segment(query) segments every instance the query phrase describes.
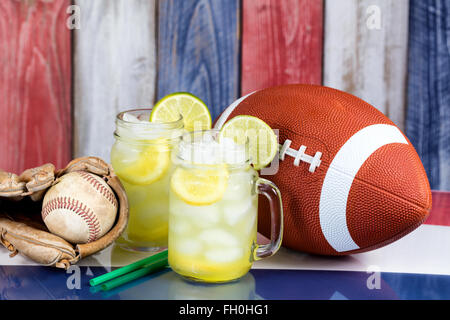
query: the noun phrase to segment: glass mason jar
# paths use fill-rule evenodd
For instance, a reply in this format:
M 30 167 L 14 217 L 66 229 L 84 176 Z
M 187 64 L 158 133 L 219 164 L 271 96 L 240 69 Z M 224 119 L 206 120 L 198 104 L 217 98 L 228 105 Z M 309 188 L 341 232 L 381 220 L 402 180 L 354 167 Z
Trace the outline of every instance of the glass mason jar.
M 169 184 L 173 166 L 171 160 L 171 151 L 180 136 L 184 133 L 182 116 L 178 121 L 164 123 L 152 123 L 148 121 L 152 109 L 137 109 L 123 112 L 117 115 L 116 122 L 115 141 L 111 153 L 111 162 L 115 172 L 123 184 L 129 200 L 129 221 L 126 229 L 117 242 L 122 248 L 137 251 L 158 251 L 167 247 L 168 235 Z
M 169 226 L 169 250 L 168 255 L 169 263 L 173 271 L 189 279 L 205 282 L 225 282 L 237 279 L 245 275 L 252 266 L 253 261 L 275 254 L 281 244 L 283 228 L 283 215 L 280 191 L 272 182 L 258 177 L 257 173 L 250 164 L 248 157 L 248 140 L 244 147 L 232 143 L 219 143 L 219 132 L 215 130 L 194 132 L 183 135 L 172 157 L 176 168 L 171 178 Z M 258 194 L 263 194 L 269 199 L 272 212 L 272 231 L 271 242 L 266 245 L 257 245 L 257 228 Z

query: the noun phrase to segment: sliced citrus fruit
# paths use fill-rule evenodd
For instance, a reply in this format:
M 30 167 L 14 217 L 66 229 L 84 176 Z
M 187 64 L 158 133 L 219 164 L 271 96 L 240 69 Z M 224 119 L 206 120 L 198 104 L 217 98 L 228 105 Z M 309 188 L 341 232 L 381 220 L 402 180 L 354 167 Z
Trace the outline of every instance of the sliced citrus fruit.
M 131 184 L 138 185 L 148 185 L 156 181 L 164 175 L 168 168 L 170 163 L 170 153 L 166 144 L 156 142 L 153 144 L 145 147 L 139 154 L 138 158 L 134 161 L 129 162 L 123 159 L 125 161 L 115 161 L 115 167 L 116 173 L 119 177 L 121 179 Z
M 180 113 L 183 117 L 184 123 L 184 127 L 187 131 L 202 130 L 206 130 L 211 129 L 212 122 L 210 113 L 205 103 L 197 97 L 189 93 L 183 92 L 176 93 L 170 94 L 160 99 L 153 108 L 150 118 L 150 122 L 171 122 L 179 119 Z
M 271 127 L 259 118 L 253 116 L 241 115 L 228 120 L 222 128 L 219 135 L 219 140 L 223 138 L 229 138 L 233 139 L 235 143 L 244 144 L 248 139 L 249 147 L 249 152 L 253 166 L 257 171 L 271 163 L 277 153 L 278 147 L 277 137 Z
M 172 176 L 171 183 L 171 187 L 174 192 L 180 199 L 189 204 L 198 206 L 203 205 L 210 205 L 220 200 L 223 196 L 226 190 L 228 182 L 228 170 L 224 167 L 209 169 L 187 169 L 179 167 L 175 171 Z

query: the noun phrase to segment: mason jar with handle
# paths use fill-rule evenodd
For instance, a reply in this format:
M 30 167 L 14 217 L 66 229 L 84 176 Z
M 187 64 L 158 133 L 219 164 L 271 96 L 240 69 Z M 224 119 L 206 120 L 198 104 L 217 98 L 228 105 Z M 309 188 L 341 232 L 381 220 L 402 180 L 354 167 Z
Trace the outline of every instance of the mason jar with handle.
M 250 164 L 248 142 L 244 145 L 238 145 L 226 138 L 221 139 L 218 130 L 191 132 L 183 135 L 172 157 L 175 169 L 172 175 L 169 196 L 169 264 L 176 273 L 192 280 L 206 282 L 226 282 L 240 278 L 249 271 L 254 261 L 271 256 L 276 253 L 281 244 L 283 229 L 283 212 L 280 191 L 271 181 L 259 178 L 257 173 Z M 270 243 L 263 245 L 257 244 L 257 229 L 258 193 L 268 198 L 271 207 L 272 231 Z

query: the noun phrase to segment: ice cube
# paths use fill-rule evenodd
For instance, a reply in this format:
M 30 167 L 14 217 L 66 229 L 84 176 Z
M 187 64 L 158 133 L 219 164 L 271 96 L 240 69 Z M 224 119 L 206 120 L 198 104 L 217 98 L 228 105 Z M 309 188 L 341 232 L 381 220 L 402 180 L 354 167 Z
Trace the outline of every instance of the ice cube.
M 211 142 L 215 141 L 213 136 L 210 134 L 208 134 L 206 133 L 202 135 L 201 140 L 203 142 Z
M 188 206 L 176 196 L 173 193 L 169 193 L 170 200 L 169 201 L 169 213 L 178 216 L 183 216 L 183 214 L 185 210 L 185 206 Z
M 187 161 L 195 163 L 210 164 L 216 164 L 221 163 L 219 144 L 214 141 L 200 141 L 193 143 L 179 143 L 179 153 L 180 157 Z
M 130 206 L 135 206 L 147 201 L 148 197 L 148 193 L 146 189 L 141 186 L 137 186 L 129 183 L 125 181 L 122 181 L 123 186 L 124 185 L 127 195 Z
M 176 219 L 172 219 L 169 224 L 169 228 L 170 232 L 173 232 L 177 234 L 177 235 L 181 234 L 185 234 L 189 232 L 192 228 L 190 224 L 186 221 L 178 218 Z
M 215 228 L 213 229 L 209 229 L 201 232 L 198 238 L 208 245 L 212 246 L 231 247 L 235 247 L 239 245 L 239 241 L 234 235 L 227 231 L 219 228 Z
M 230 248 L 211 249 L 206 251 L 205 254 L 205 258 L 210 261 L 213 262 L 222 263 L 233 262 L 243 257 L 244 251 L 242 248 L 236 247 L 228 247 Z
M 137 119 L 141 122 L 150 122 L 150 114 L 148 113 L 142 113 L 138 115 Z
M 220 221 L 221 217 L 221 213 L 217 204 L 215 204 L 204 206 L 195 206 L 187 204 L 177 199 L 172 199 L 170 206 L 170 212 L 175 215 L 186 218 L 196 226 L 202 228 L 212 227 Z
M 184 254 L 189 255 L 195 255 L 201 252 L 202 250 L 202 245 L 200 241 L 193 239 L 189 239 L 183 238 L 181 239 L 175 238 L 170 239 L 172 240 L 170 245 L 177 251 Z
M 251 197 L 252 182 L 252 177 L 250 173 L 245 171 L 246 172 L 239 172 L 233 173 L 229 176 L 228 185 L 223 197 L 222 200 L 236 201 L 244 198 Z
M 217 205 L 213 204 L 208 206 L 196 206 L 194 210 L 190 214 L 193 224 L 201 228 L 207 228 L 211 227 L 215 225 L 220 221 L 221 217 L 221 213 Z
M 140 123 L 142 121 L 139 118 L 134 115 L 130 113 L 124 113 L 122 118 L 124 121 L 136 123 Z
M 223 206 L 224 218 L 227 224 L 231 226 L 234 226 L 251 210 L 253 202 L 251 197 L 246 198 L 246 199 L 238 201 L 224 203 Z
M 127 143 L 120 141 L 116 141 L 112 149 L 111 155 L 111 159 L 114 166 L 120 168 L 130 165 L 137 161 L 141 155 L 142 149 L 133 146 Z
M 252 232 L 254 230 L 257 216 L 256 207 L 255 210 L 251 210 L 251 213 L 247 215 L 247 220 L 246 220 L 244 229 L 245 235 L 249 236 Z
M 234 139 L 226 137 L 222 137 L 220 141 L 220 144 L 223 145 L 224 148 L 232 149 L 236 147 L 237 145 L 234 140 Z
M 222 152 L 222 159 L 225 163 L 232 164 L 236 164 L 243 163 L 247 160 L 248 156 L 245 149 L 244 145 L 240 144 L 236 144 L 233 139 L 227 138 L 222 138 L 220 141 L 220 148 Z
M 121 118 L 127 123 L 124 125 L 117 126 L 116 132 L 118 136 L 131 140 L 143 139 L 148 140 L 156 139 L 160 137 L 160 135 L 155 127 L 150 126 L 149 115 L 137 115 L 130 113 L 125 113 Z

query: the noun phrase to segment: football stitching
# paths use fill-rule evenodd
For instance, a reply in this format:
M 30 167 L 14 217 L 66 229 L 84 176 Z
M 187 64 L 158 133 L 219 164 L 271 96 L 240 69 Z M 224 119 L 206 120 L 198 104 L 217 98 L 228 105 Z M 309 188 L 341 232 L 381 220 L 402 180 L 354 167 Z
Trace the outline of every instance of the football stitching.
M 104 186 L 96 179 L 90 174 L 87 173 L 82 171 L 78 171 L 80 172 L 77 172 L 82 178 L 90 184 L 101 194 L 111 203 L 113 204 L 113 206 L 117 208 L 118 204 L 117 205 L 117 200 L 114 194 Z
M 89 232 L 88 241 L 89 242 L 97 240 L 99 235 L 101 231 L 100 224 L 96 216 L 91 209 L 81 202 L 75 199 L 68 197 L 56 197 L 47 203 L 44 207 L 42 211 L 42 216 L 43 220 L 55 210 L 62 209 L 67 209 L 81 217 L 88 227 Z
M 315 155 L 310 155 L 305 153 L 307 147 L 302 144 L 298 150 L 289 147 L 293 141 L 286 139 L 282 145 L 280 144 L 281 148 L 279 152 L 279 160 L 284 161 L 286 155 L 294 158 L 293 164 L 298 167 L 300 164 L 300 162 L 304 162 L 310 164 L 309 168 L 309 172 L 314 173 L 316 168 L 320 167 L 321 161 L 322 152 L 316 151 Z

